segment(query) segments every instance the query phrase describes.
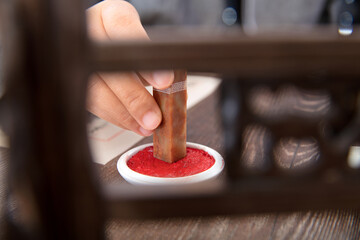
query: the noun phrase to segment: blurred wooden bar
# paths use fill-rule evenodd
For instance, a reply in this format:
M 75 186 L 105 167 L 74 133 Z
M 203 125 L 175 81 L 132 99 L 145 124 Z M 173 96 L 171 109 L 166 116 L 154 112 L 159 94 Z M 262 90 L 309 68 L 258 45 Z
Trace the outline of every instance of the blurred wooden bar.
M 199 185 L 198 189 L 193 186 L 189 188 L 173 188 L 139 187 L 109 186 L 105 188 L 106 207 L 110 217 L 130 219 L 138 219 L 179 217 L 231 215 L 258 213 L 285 212 L 308 210 L 317 210 L 336 209 L 344 205 L 347 209 L 358 208 L 360 199 L 360 188 L 358 180 L 335 183 L 314 182 L 313 179 L 306 180 L 306 178 L 296 179 L 287 179 L 285 184 L 285 179 L 269 179 L 259 177 L 257 181 L 241 180 L 232 182 L 231 185 L 225 185 L 220 188 L 215 189 L 205 185 Z
M 328 77 L 334 77 L 338 76 L 349 77 L 360 76 L 360 68 L 358 68 L 358 59 L 360 59 L 360 36 L 356 34 L 359 29 L 354 29 L 354 35 L 347 37 L 341 36 L 332 29 L 315 28 L 308 32 L 293 34 L 261 34 L 249 36 L 237 31 L 233 32 L 224 30 L 216 32 L 202 32 L 198 34 L 195 30 L 190 36 L 173 31 L 166 34 L 173 37 L 161 38 L 161 34 L 154 34 L 156 41 L 152 42 L 93 43 L 93 62 L 94 70 L 107 71 L 150 69 L 186 69 L 190 72 L 205 72 L 220 73 L 252 78 L 262 77 L 273 78 L 285 78 L 293 76 L 304 76 L 320 73 Z

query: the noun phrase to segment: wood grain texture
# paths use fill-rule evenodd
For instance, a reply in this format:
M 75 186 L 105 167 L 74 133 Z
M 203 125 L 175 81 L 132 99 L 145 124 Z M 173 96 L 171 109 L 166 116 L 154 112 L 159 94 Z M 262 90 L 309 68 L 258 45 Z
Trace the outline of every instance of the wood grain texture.
M 218 216 L 209 218 L 197 217 L 184 219 L 179 218 L 156 220 L 119 220 L 113 219 L 108 221 L 106 233 L 108 239 L 360 239 L 360 213 L 355 210 L 329 210 L 329 211 L 281 213 L 240 216 Z M 200 143 L 216 149 L 223 156 L 223 140 L 217 102 L 217 93 L 212 95 L 188 111 L 188 141 Z M 306 162 L 303 153 L 311 150 L 305 146 L 312 145 L 308 142 L 290 142 L 288 156 L 292 156 L 289 161 L 284 161 L 284 168 L 295 168 Z M 100 169 L 101 179 L 107 183 L 124 181 L 117 172 L 116 167 L 117 157 Z M 152 138 L 145 138 L 136 145 L 152 142 Z M 259 141 L 259 136 L 253 135 L 253 142 Z
M 270 163 L 269 162 L 270 160 L 269 155 L 271 152 L 270 133 L 267 129 L 261 126 L 254 125 L 248 126 L 245 130 L 243 134 L 244 139 L 243 144 L 244 144 L 242 156 L 241 158 L 243 167 L 245 168 L 247 172 L 261 172 L 266 170 Z
M 315 140 L 311 139 L 297 139 L 292 138 L 288 139 L 281 139 L 277 145 L 274 150 L 274 159 L 280 169 L 295 171 L 300 170 L 305 171 L 316 164 L 317 164 L 320 156 L 319 149 Z
M 210 239 L 244 239 L 248 240 L 253 239 L 310 239 L 359 239 L 359 216 L 358 212 L 350 210 L 344 210 L 342 211 L 308 212 L 298 212 L 290 214 L 278 214 L 254 215 L 234 217 L 220 216 L 209 218 L 171 219 L 152 221 L 128 221 L 124 220 L 120 221 L 112 221 L 108 222 L 107 235 L 110 239 Z
M 8 166 L 9 156 L 9 150 L 5 148 L 0 147 L 0 239 L 2 239 L 6 236 L 3 235 L 5 226 L 4 225 L 4 218 L 5 210 L 6 190 L 6 179 Z
M 272 132 L 264 126 L 258 125 L 251 125 L 246 128 L 244 134 L 244 151 L 242 155 L 242 162 L 247 171 L 266 169 L 270 164 L 270 156 L 273 156 L 276 167 L 287 172 L 305 171 L 318 163 L 320 158 L 318 142 L 310 136 L 303 138 L 281 138 L 274 142 Z M 279 87 L 276 91 L 266 87 L 259 87 L 254 89 L 249 95 L 249 100 L 250 108 L 256 116 L 271 122 L 281 122 L 285 120 L 289 117 L 295 117 L 306 121 L 308 120 L 317 123 L 321 117 L 326 117 L 330 112 L 331 102 L 329 94 L 323 91 L 307 90 L 297 88 L 291 85 Z M 284 129 L 290 127 L 283 125 Z
M 295 116 L 307 119 L 318 119 L 318 118 L 326 115 L 330 110 L 330 96 L 326 93 L 322 91 L 313 91 L 298 89 L 291 85 L 282 87 L 275 91 L 271 91 L 271 89 L 264 87 L 255 88 L 250 95 L 250 99 L 249 103 L 254 113 L 265 118 L 271 118 L 275 120 L 290 116 Z

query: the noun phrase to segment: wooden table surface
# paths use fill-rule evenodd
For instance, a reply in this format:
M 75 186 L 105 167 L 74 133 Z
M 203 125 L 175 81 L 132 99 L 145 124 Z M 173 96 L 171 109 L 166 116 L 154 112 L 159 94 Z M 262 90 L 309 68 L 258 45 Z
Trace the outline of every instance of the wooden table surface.
M 310 211 L 305 212 L 260 214 L 254 215 L 232 216 L 196 217 L 183 219 L 179 218 L 156 220 L 124 220 L 110 219 L 106 226 L 106 236 L 110 239 L 360 239 L 360 215 L 357 210 L 346 210 Z M 215 93 L 188 111 L 188 141 L 200 143 L 213 148 L 223 154 L 224 141 L 222 134 L 217 104 L 218 94 Z M 98 164 L 100 179 L 105 183 L 119 182 L 126 184 L 117 171 L 116 166 L 117 157 L 104 166 Z M 303 159 L 302 142 L 295 142 L 296 148 L 292 153 L 291 163 L 287 165 L 288 169 L 300 165 L 304 162 L 297 159 Z M 6 170 L 6 161 L 8 157 L 8 149 L 0 148 L 0 180 L 2 183 Z M 0 183 L 0 212 L 4 198 L 4 186 Z M 137 145 L 152 142 L 151 137 L 142 140 Z

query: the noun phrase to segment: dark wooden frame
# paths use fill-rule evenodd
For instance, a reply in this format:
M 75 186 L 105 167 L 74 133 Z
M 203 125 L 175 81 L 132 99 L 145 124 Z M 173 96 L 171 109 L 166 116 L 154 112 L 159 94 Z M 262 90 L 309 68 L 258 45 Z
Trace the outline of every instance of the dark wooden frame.
M 1 100 L 2 124 L 10 136 L 11 144 L 11 158 L 9 176 L 9 193 L 16 202 L 21 221 L 15 221 L 8 215 L 9 238 L 19 238 L 98 239 L 103 237 L 103 225 L 106 217 L 143 218 L 243 213 L 348 207 L 357 207 L 360 199 L 359 173 L 345 167 L 346 149 L 357 141 L 359 136 L 358 106 L 356 102 L 342 101 L 350 91 L 351 98 L 358 93 L 360 82 L 356 80 L 360 75 L 360 43 L 356 28 L 352 37 L 339 37 L 334 29 L 315 29 L 305 35 L 285 35 L 247 36 L 241 33 L 220 30 L 209 34 L 201 32 L 191 37 L 185 33 L 177 32 L 164 39 L 162 33 L 153 33 L 154 38 L 163 38 L 154 42 L 90 43 L 86 37 L 84 11 L 79 1 L 16 0 L 2 2 L 1 9 L 4 78 L 6 82 L 6 94 Z M 220 74 L 225 79 L 223 101 L 230 98 L 238 103 L 245 115 L 236 114 L 234 118 L 225 120 L 227 173 L 229 177 L 221 186 L 194 186 L 190 188 L 145 188 L 117 186 L 105 186 L 100 189 L 93 171 L 87 141 L 85 104 L 87 77 L 92 71 L 114 71 L 164 69 L 181 69 L 197 72 L 209 72 Z M 247 109 L 246 97 L 248 90 L 259 84 L 265 84 L 275 88 L 285 82 L 290 81 L 297 86 L 313 89 L 325 89 L 330 91 L 340 110 L 336 116 L 327 116 L 331 123 L 336 122 L 341 130 L 338 135 L 326 139 L 316 134 L 317 125 L 290 119 L 284 123 L 290 128 L 296 125 L 306 126 L 305 132 L 285 131 L 267 122 L 261 122 L 271 128 L 279 136 L 313 136 L 324 146 L 321 150 L 325 157 L 322 165 L 318 170 L 303 176 L 292 177 L 271 169 L 265 173 L 248 176 L 241 171 L 238 161 L 241 150 L 243 125 L 239 125 L 239 121 L 249 123 L 261 121 Z M 330 169 L 338 178 L 327 178 Z M 228 94 L 235 89 L 235 94 Z

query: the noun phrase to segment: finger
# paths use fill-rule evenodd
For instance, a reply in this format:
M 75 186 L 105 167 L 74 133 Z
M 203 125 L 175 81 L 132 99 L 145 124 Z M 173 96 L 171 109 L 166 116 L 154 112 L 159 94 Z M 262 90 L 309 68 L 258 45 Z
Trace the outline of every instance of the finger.
M 113 0 L 107 0 L 99 3 L 90 8 L 86 12 L 87 20 L 88 32 L 91 37 L 96 40 L 124 40 L 135 39 L 150 40 L 140 21 L 140 18 L 135 8 L 129 3 L 125 1 Z
M 146 40 L 146 41 L 150 40 L 146 32 L 141 23 L 140 18 L 136 10 L 132 5 L 125 1 L 120 1 L 108 0 L 102 8 L 102 22 L 107 36 L 112 40 L 121 40 L 128 39 Z M 146 81 L 151 85 L 157 88 L 162 89 L 169 87 L 173 83 L 174 75 L 173 71 L 157 71 L 152 73 L 148 72 L 142 72 L 141 74 Z
M 172 71 L 163 71 L 147 72 L 141 71 L 143 72 L 139 72 L 139 76 L 144 83 L 144 81 L 147 83 L 158 89 L 163 89 L 167 88 L 173 83 L 174 79 L 174 72 Z
M 91 78 L 90 83 L 88 89 L 89 90 L 87 107 L 89 111 L 103 119 L 125 129 L 133 131 L 139 134 L 145 136 L 149 136 L 153 132 L 142 128 L 136 121 L 129 113 L 124 106 L 116 96 L 100 77 L 95 73 Z
M 101 2 L 97 4 L 86 10 L 87 30 L 89 37 L 93 39 L 94 40 L 100 41 L 109 40 L 109 38 L 107 35 L 106 31 L 105 31 L 102 19 L 102 8 L 105 2 Z
M 160 109 L 154 99 L 141 83 L 137 77 L 135 73 L 126 73 L 108 74 L 104 73 L 100 75 L 104 81 L 122 103 L 131 115 L 144 129 L 151 130 L 155 129 L 160 123 L 162 118 Z
M 125 1 L 112 0 L 104 1 L 101 10 L 102 21 L 105 31 L 111 40 L 124 40 L 135 39 L 150 40 L 146 32 L 141 23 L 140 18 L 135 8 L 129 3 Z
M 135 39 L 150 40 L 140 21 L 139 15 L 134 7 L 126 1 L 121 1 L 107 0 L 109 1 L 104 1 L 87 10 L 88 32 L 91 37 L 96 40 L 107 40 L 109 39 L 114 40 Z M 142 77 L 151 85 L 156 88 L 161 89 L 167 88 L 172 84 L 174 77 L 173 71 L 158 71 L 154 72 L 141 72 Z

